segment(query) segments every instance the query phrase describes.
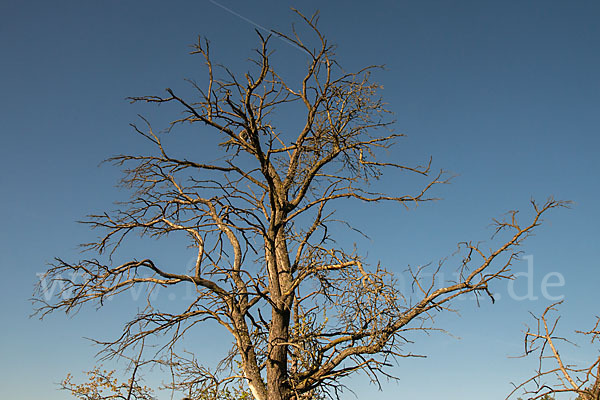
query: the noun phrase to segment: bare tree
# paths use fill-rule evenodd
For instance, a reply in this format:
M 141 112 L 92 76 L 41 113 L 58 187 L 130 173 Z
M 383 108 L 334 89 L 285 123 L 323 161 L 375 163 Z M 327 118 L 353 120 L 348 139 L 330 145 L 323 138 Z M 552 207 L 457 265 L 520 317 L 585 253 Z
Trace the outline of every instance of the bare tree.
M 260 42 L 251 71 L 242 76 L 212 62 L 208 40 L 199 40 L 192 53 L 202 56 L 208 69 L 206 87 L 193 83 L 197 95 L 187 99 L 166 88 L 167 96 L 133 97 L 132 102 L 179 105 L 185 114 L 170 124 L 171 133 L 182 124 L 198 126 L 198 135 L 219 138 L 219 161 L 209 162 L 174 156 L 148 122 L 134 130 L 157 146 L 155 155 L 118 155 L 110 160 L 124 168 L 123 184 L 133 190 L 133 197 L 116 212 L 93 215 L 86 223 L 105 232 L 97 241 L 86 246 L 92 251 L 111 254 L 134 232 L 157 239 L 176 232 L 187 234 L 198 255 L 194 266 L 189 272 L 176 265 L 161 265 L 149 258 L 126 260 L 120 264 L 91 258 L 74 263 L 58 259 L 46 273 L 46 279 L 63 281 L 63 290 L 53 301 L 41 303 L 38 310 L 41 316 L 60 309 L 71 313 L 87 303 L 103 304 L 104 299 L 142 285 L 149 289 L 190 285 L 195 291 L 194 299 L 177 313 L 161 312 L 148 296 L 148 307 L 125 325 L 122 337 L 104 344 L 111 354 L 123 354 L 145 338 L 170 333 L 162 352 L 175 371 L 172 388 L 185 390 L 191 398 L 219 397 L 220 389 L 243 382 L 256 400 L 285 400 L 336 396 L 342 385 L 341 378 L 362 370 L 376 383 L 390 372 L 387 368 L 395 358 L 414 356 L 406 347 L 412 332 L 437 328 L 432 319 L 438 312 L 450 310 L 452 300 L 470 293 L 491 295 L 488 285 L 493 281 L 511 278 L 510 267 L 519 252 L 519 246 L 541 222 L 544 212 L 565 204 L 551 199 L 543 204 L 534 203 L 530 220 L 521 223 L 514 211 L 506 219 L 495 220 L 497 247 L 487 250 L 472 242 L 461 243 L 456 282 L 440 282 L 440 272 L 446 265 L 410 269 L 413 291 L 401 291 L 393 274 L 380 265 L 368 265 L 355 249 L 345 249 L 330 237 L 337 201 L 346 200 L 362 205 L 387 202 L 408 206 L 435 199 L 429 194 L 433 186 L 448 181 L 445 172 L 431 173 L 431 160 L 420 168 L 389 160 L 389 149 L 402 135 L 394 132 L 379 93 L 381 86 L 371 81 L 372 65 L 351 73 L 340 68 L 333 48 L 317 27 L 317 15 L 308 18 L 298 13 L 304 27 L 289 34 L 272 33 L 302 50 L 308 61 L 303 77 L 289 83 L 274 66 L 270 39 L 257 32 Z M 216 369 L 209 369 L 177 346 L 188 331 L 206 320 L 216 321 L 232 335 L 233 348 Z M 389 169 L 424 177 L 422 187 L 407 195 L 370 190 L 371 183 Z M 293 109 L 304 121 L 296 130 L 277 128 L 277 109 Z
M 559 343 L 573 343 L 566 338 L 557 335 L 556 330 L 560 317 L 550 318 L 550 314 L 558 311 L 556 307 L 562 303 L 561 301 L 547 307 L 541 316 L 535 318 L 537 324 L 535 330 L 528 329 L 525 335 L 525 356 L 532 354 L 537 354 L 538 360 L 538 366 L 535 375 L 515 388 L 508 398 L 520 390 L 524 390 L 529 399 L 543 399 L 552 394 L 568 393 L 578 395 L 577 400 L 600 400 L 600 355 L 588 366 L 582 366 L 568 363 L 564 357 L 559 353 Z M 600 317 L 597 317 L 596 323 L 590 331 L 577 331 L 575 332 L 589 337 L 592 344 L 600 340 Z

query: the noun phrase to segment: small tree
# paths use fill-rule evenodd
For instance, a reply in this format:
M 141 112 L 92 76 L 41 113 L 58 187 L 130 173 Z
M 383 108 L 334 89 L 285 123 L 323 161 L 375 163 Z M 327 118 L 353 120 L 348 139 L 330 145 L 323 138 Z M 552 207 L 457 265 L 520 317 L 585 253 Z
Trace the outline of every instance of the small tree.
M 125 169 L 124 185 L 133 190 L 133 197 L 116 212 L 93 215 L 87 223 L 106 232 L 87 248 L 101 254 L 114 251 L 134 232 L 159 239 L 177 231 L 188 235 L 198 255 L 193 269 L 186 271 L 175 265 L 161 265 L 149 258 L 135 258 L 118 263 L 91 258 L 73 263 L 58 258 L 45 277 L 63 282 L 63 290 L 52 302 L 43 302 L 38 309 L 42 316 L 56 310 L 73 311 L 88 303 L 102 304 L 105 299 L 143 284 L 147 288 L 192 286 L 196 297 L 179 313 L 162 312 L 148 296 L 148 307 L 125 325 L 122 337 L 105 345 L 110 354 L 123 354 L 147 337 L 172 333 L 164 348 L 167 360 L 175 370 L 172 388 L 185 390 L 191 398 L 217 397 L 220 389 L 244 383 L 256 400 L 287 400 L 336 396 L 343 383 L 339 379 L 362 370 L 376 383 L 381 376 L 391 376 L 386 368 L 394 358 L 413 356 L 406 347 L 412 332 L 434 329 L 434 314 L 449 310 L 453 299 L 470 294 L 489 294 L 489 283 L 511 277 L 510 266 L 519 253 L 518 248 L 540 223 L 543 213 L 565 204 L 551 199 L 541 205 L 534 202 L 530 221 L 521 222 L 514 211 L 504 220 L 495 220 L 497 237 L 505 237 L 495 249 L 487 250 L 470 241 L 459 245 L 462 258 L 457 267 L 457 281 L 440 285 L 441 263 L 426 277 L 426 267 L 409 270 L 413 281 L 413 293 L 401 292 L 392 273 L 380 265 L 369 266 L 356 249 L 345 249 L 330 236 L 337 201 L 352 201 L 362 206 L 386 202 L 406 206 L 432 200 L 431 187 L 448 181 L 443 172 L 431 173 L 431 161 L 422 167 L 408 166 L 390 158 L 387 150 L 403 135 L 389 131 L 392 122 L 379 95 L 381 86 L 371 81 L 372 66 L 348 73 L 337 64 L 333 48 L 317 27 L 317 15 L 307 18 L 298 13 L 308 32 L 273 33 L 302 50 L 309 60 L 302 78 L 289 83 L 275 67 L 270 49 L 271 37 L 258 34 L 260 45 L 253 60 L 254 70 L 242 76 L 212 62 L 208 41 L 199 40 L 192 53 L 202 56 L 207 66 L 206 86 L 195 85 L 196 98 L 187 99 L 166 88 L 167 96 L 133 97 L 132 102 L 179 105 L 185 114 L 171 123 L 169 132 L 186 123 L 198 127 L 198 134 L 219 136 L 219 162 L 198 161 L 173 155 L 149 124 L 133 128 L 157 147 L 156 155 L 120 155 L 109 159 Z M 232 335 L 233 348 L 216 370 L 207 369 L 194 356 L 184 357 L 178 344 L 190 329 L 207 320 L 216 321 Z M 374 192 L 370 184 L 391 169 L 424 177 L 424 184 L 412 193 Z M 278 129 L 276 111 L 280 108 L 293 109 L 305 119 L 296 129 Z
M 116 371 L 112 370 L 108 371 L 97 367 L 86 373 L 88 380 L 84 383 L 79 384 L 73 382 L 73 376 L 69 374 L 61 384 L 61 388 L 69 392 L 75 397 L 81 400 L 114 400 L 118 399 L 127 400 L 155 400 L 152 394 L 152 390 L 145 386 L 140 385 L 136 380 L 135 375 L 126 382 L 120 382 L 116 376 Z
M 539 317 L 535 317 L 536 323 L 535 331 L 528 329 L 525 335 L 525 344 L 526 350 L 524 355 L 536 354 L 539 360 L 536 374 L 526 381 L 517 386 L 508 397 L 522 389 L 533 400 L 549 398 L 551 394 L 569 393 L 578 395 L 576 400 L 600 400 L 600 355 L 589 365 L 578 365 L 569 363 L 559 352 L 559 343 L 571 343 L 567 338 L 557 335 L 556 330 L 560 317 L 551 318 L 551 314 L 557 312 L 557 307 L 562 301 L 549 305 Z M 578 333 L 589 337 L 592 344 L 600 339 L 600 318 L 597 317 L 596 323 L 590 331 L 575 331 Z

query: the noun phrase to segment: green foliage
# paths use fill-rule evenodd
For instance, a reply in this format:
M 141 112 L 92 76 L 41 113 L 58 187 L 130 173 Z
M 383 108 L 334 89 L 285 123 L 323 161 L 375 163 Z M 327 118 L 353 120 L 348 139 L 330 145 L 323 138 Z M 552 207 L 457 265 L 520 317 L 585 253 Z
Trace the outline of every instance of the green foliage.
M 83 400 L 106 400 L 117 399 L 140 400 L 155 400 L 152 390 L 145 386 L 140 386 L 133 376 L 126 382 L 120 382 L 115 376 L 115 370 L 109 371 L 96 367 L 91 371 L 85 372 L 89 379 L 85 382 L 80 384 L 72 383 L 73 377 L 70 373 L 61 384 L 63 390 L 69 391 L 74 397 Z

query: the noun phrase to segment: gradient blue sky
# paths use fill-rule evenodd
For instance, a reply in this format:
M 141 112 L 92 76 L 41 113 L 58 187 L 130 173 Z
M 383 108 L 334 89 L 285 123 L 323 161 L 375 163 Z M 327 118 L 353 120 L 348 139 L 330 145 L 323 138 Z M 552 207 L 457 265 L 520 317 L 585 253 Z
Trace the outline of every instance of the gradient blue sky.
M 514 207 L 527 211 L 529 198 L 543 199 L 550 195 L 576 202 L 573 208 L 552 213 L 524 250 L 533 257 L 533 287 L 538 300 L 511 300 L 505 283 L 494 288 L 502 296 L 495 305 L 465 301 L 460 304 L 461 316 L 445 316 L 439 322 L 457 337 L 438 335 L 420 338 L 414 349 L 429 355 L 428 359 L 402 360 L 394 370 L 402 381 L 385 384 L 381 393 L 360 378 L 350 384 L 360 398 L 404 399 L 419 398 L 471 399 L 502 398 L 511 390 L 510 382 L 530 376 L 535 360 L 509 359 L 521 352 L 523 323 L 531 322 L 528 311 L 538 312 L 549 304 L 539 289 L 544 275 L 556 271 L 564 276 L 565 286 L 551 288 L 551 295 L 565 295 L 563 329 L 587 328 L 598 311 L 599 262 L 597 256 L 600 188 L 598 184 L 600 103 L 600 3 L 593 1 L 391 1 L 300 2 L 280 1 L 238 2 L 222 0 L 222 4 L 261 26 L 285 31 L 293 19 L 291 5 L 308 13 L 321 9 L 320 28 L 337 45 L 340 62 L 347 70 L 369 64 L 386 64 L 387 70 L 376 77 L 385 87 L 383 94 L 397 120 L 396 129 L 408 135 L 394 156 L 401 160 L 426 160 L 431 154 L 436 168 L 444 168 L 459 175 L 452 184 L 437 190 L 445 200 L 410 211 L 387 207 L 342 211 L 372 237 L 366 245 L 370 256 L 401 272 L 409 265 L 435 261 L 451 253 L 459 241 L 489 239 L 489 220 Z M 170 114 L 166 110 L 127 104 L 126 96 L 162 94 L 165 87 L 185 88 L 184 78 L 203 79 L 201 61 L 187 54 L 198 33 L 211 39 L 216 60 L 242 68 L 256 43 L 253 25 L 209 1 L 0 1 L 0 175 L 2 222 L 0 233 L 0 322 L 0 399 L 67 399 L 54 385 L 68 373 L 92 368 L 96 349 L 81 337 L 112 338 L 119 332 L 120 324 L 137 309 L 135 303 L 124 301 L 98 312 L 89 307 L 72 319 L 56 314 L 45 320 L 29 319 L 31 295 L 37 276 L 56 255 L 71 260 L 79 258 L 78 244 L 95 236 L 76 222 L 88 213 L 112 208 L 112 202 L 128 195 L 114 187 L 120 172 L 99 162 L 115 153 L 144 151 L 149 148 L 127 126 L 141 113 L 160 125 Z M 210 349 L 224 337 L 218 331 L 198 332 L 202 356 L 209 362 L 219 355 Z M 276 43 L 279 53 L 289 56 L 290 69 L 302 64 L 302 56 L 283 43 Z M 168 244 L 170 258 L 186 261 L 190 256 L 182 246 Z M 583 348 L 568 354 L 576 361 L 597 356 L 597 350 Z M 134 245 L 129 256 L 144 257 L 143 243 Z M 518 293 L 525 293 L 528 283 L 522 277 L 514 286 Z M 406 183 L 395 178 L 386 183 L 402 192 Z M 515 264 L 516 272 L 527 270 L 526 261 Z M 162 378 L 155 372 L 149 385 Z

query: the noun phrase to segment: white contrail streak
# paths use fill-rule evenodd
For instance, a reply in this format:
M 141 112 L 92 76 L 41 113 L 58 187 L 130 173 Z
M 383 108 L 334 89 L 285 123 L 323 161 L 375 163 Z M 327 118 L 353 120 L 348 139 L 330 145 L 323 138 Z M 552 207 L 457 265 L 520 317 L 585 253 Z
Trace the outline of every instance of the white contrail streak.
M 282 37 L 275 31 L 267 28 L 240 14 L 220 3 L 214 0 L 207 0 L 211 3 L 217 6 L 231 14 L 239 18 L 261 30 L 270 34 L 274 33 L 282 40 L 286 43 L 304 52 L 306 51 L 297 45 Z

